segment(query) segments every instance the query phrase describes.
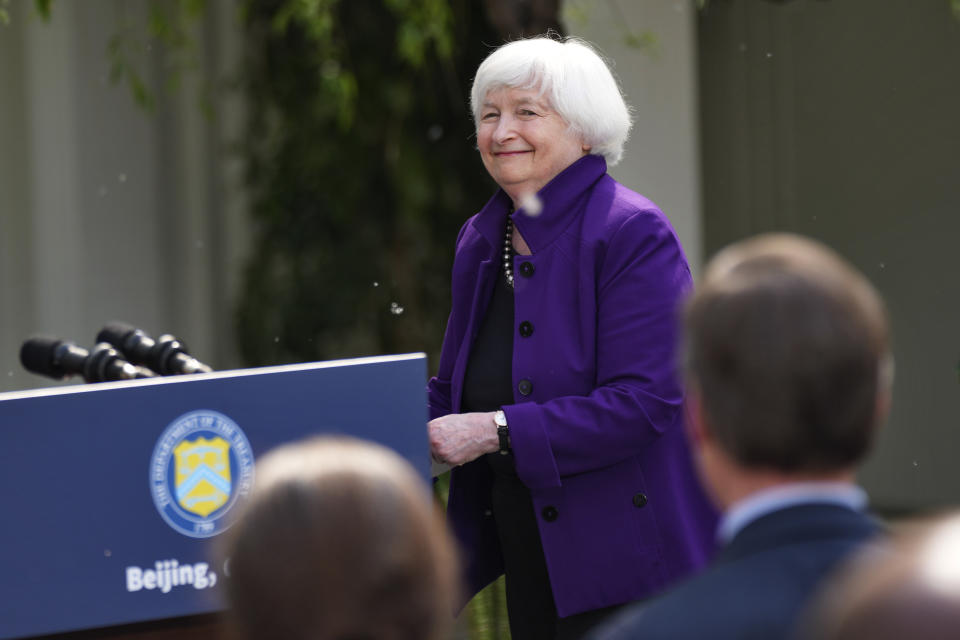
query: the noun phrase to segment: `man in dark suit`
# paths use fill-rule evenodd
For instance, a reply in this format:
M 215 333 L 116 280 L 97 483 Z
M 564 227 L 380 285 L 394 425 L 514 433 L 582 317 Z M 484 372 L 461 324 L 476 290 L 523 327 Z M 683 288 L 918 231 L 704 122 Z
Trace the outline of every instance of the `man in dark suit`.
M 867 547 L 821 590 L 798 636 L 806 640 L 939 640 L 957 637 L 960 630 L 960 533 L 960 512 L 953 511 L 945 516 L 899 524 L 887 545 Z
M 631 608 L 594 636 L 595 640 L 622 640 L 637 638 L 788 638 L 817 587 L 846 556 L 879 533 L 877 524 L 865 513 L 866 495 L 855 483 L 855 470 L 870 447 L 889 406 L 892 369 L 886 313 L 877 292 L 861 274 L 828 248 L 797 236 L 778 234 L 757 237 L 731 246 L 712 259 L 701 287 L 690 301 L 685 314 L 689 425 L 701 476 L 725 514 L 717 531 L 721 550 L 709 569 L 659 598 Z

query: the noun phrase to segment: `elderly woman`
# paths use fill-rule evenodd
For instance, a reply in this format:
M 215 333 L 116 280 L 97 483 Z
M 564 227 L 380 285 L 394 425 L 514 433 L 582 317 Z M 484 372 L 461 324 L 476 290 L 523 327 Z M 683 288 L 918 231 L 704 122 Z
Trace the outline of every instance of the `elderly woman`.
M 513 42 L 494 51 L 478 68 L 471 97 L 481 161 L 501 189 L 460 229 L 452 276 L 452 305 L 437 376 L 429 382 L 429 434 L 433 458 L 454 467 L 447 515 L 467 554 L 467 583 L 473 593 L 505 572 L 510 626 L 514 640 L 577 638 L 623 603 L 649 597 L 703 565 L 711 549 L 715 515 L 692 472 L 682 419 L 683 392 L 675 373 L 678 305 L 691 286 L 689 268 L 672 227 L 655 204 L 611 179 L 606 168 L 619 160 L 630 126 L 629 109 L 604 61 L 583 41 L 536 38 Z

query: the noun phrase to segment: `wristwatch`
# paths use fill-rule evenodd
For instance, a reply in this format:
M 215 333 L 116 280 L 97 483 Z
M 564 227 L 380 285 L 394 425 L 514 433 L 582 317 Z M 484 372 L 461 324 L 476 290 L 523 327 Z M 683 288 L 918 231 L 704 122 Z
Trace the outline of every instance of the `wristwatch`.
M 502 455 L 509 454 L 510 450 L 509 428 L 507 424 L 506 416 L 502 410 L 497 410 L 494 415 L 494 421 L 497 426 L 497 432 L 499 439 L 499 450 Z

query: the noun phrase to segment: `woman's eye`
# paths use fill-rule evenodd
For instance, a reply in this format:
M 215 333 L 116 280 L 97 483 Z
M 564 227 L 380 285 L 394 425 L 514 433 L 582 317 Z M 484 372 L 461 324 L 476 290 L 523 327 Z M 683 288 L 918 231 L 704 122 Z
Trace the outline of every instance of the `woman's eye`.
M 535 116 L 538 114 L 537 113 L 531 110 L 527 109 L 522 109 L 518 112 L 523 116 Z
M 495 112 L 488 112 L 490 113 L 486 113 L 481 116 L 481 120 L 490 120 L 495 118 L 499 115 Z

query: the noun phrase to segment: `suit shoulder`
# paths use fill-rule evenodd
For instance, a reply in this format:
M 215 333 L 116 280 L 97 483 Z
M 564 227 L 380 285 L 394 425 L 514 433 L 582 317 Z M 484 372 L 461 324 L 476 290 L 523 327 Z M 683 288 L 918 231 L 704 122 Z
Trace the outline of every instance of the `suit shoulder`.
M 464 246 L 468 246 L 474 243 L 482 237 L 475 227 L 474 224 L 480 214 L 476 213 L 468 218 L 461 227 L 458 233 L 455 246 L 458 250 Z
M 659 207 L 650 199 L 626 187 L 607 175 L 599 181 L 592 195 L 588 208 L 593 224 L 602 229 L 603 235 L 609 238 L 615 235 L 627 234 L 631 238 L 640 238 L 644 236 L 666 234 L 675 237 L 675 232 L 669 220 Z
M 623 635 L 614 638 L 640 637 L 649 638 L 761 638 L 788 637 L 816 589 L 828 576 L 838 556 L 832 545 L 809 544 L 766 550 L 735 561 L 717 564 L 642 608 L 633 618 L 635 636 Z

